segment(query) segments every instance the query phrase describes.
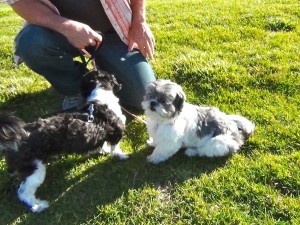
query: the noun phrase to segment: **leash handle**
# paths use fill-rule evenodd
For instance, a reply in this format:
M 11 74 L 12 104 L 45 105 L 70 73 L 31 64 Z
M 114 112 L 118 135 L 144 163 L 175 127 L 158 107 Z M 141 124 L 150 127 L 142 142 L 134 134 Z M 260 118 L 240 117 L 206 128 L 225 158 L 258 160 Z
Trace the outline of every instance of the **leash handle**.
M 87 68 L 88 63 L 93 60 L 95 59 L 97 53 L 102 49 L 105 38 L 102 32 L 98 32 L 102 37 L 102 41 L 101 43 L 97 42 L 94 51 L 91 53 L 90 53 L 85 49 L 80 49 L 80 55 L 81 59 Z M 134 118 L 140 122 L 144 124 L 147 124 L 147 122 L 140 117 L 130 112 L 123 107 L 121 107 L 124 111 Z M 94 118 L 93 113 L 94 109 L 93 104 L 89 106 L 88 111 L 88 122 L 93 122 Z M 88 61 L 85 60 L 84 55 L 84 54 L 88 56 L 89 57 Z M 96 69 L 95 61 L 93 65 L 95 69 Z
M 95 48 L 94 46 L 94 51 L 91 53 L 89 53 L 89 52 L 86 48 L 82 49 L 80 49 L 80 55 L 81 59 L 85 65 L 86 68 L 88 64 L 88 63 L 93 60 L 94 60 L 98 52 L 102 49 L 104 41 L 105 41 L 105 38 L 102 32 L 98 31 L 97 33 L 101 35 L 102 36 L 102 40 L 101 42 L 97 42 Z M 84 53 L 89 59 L 86 62 L 84 55 Z M 87 47 L 91 47 L 93 46 L 89 46 Z M 95 65 L 94 66 L 95 68 Z

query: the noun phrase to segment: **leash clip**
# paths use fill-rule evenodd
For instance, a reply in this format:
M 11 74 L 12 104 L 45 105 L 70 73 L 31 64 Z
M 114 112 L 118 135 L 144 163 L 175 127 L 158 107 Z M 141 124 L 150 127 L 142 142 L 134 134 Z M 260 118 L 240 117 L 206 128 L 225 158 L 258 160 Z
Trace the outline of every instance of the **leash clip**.
M 92 104 L 88 107 L 87 112 L 88 110 L 88 117 L 87 121 L 89 122 L 93 122 L 94 120 L 94 114 L 93 116 L 94 109 L 94 105 Z

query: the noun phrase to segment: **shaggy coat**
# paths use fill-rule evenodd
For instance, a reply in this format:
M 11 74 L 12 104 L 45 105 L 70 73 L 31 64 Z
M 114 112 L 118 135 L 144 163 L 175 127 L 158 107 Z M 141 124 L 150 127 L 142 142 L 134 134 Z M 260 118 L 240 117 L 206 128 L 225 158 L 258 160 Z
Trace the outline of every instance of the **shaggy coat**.
M 36 190 L 44 180 L 45 174 L 45 164 L 52 156 L 63 154 L 81 154 L 90 152 L 103 146 L 104 142 L 110 143 L 112 153 L 122 159 L 128 158 L 126 154 L 122 153 L 118 146 L 123 134 L 125 126 L 125 118 L 118 103 L 118 100 L 113 93 L 113 91 L 118 91 L 120 87 L 113 75 L 107 73 L 103 71 L 92 71 L 83 76 L 81 83 L 82 96 L 87 100 L 84 106 L 75 112 L 62 112 L 48 118 L 38 120 L 34 122 L 26 124 L 18 118 L 8 113 L 0 113 L 0 151 L 4 149 L 8 172 L 12 174 L 17 174 L 23 181 L 18 191 L 18 197 L 23 202 L 34 212 L 39 212 L 48 207 L 47 202 L 36 199 L 35 194 Z
M 188 156 L 206 156 L 208 157 L 223 156 L 234 153 L 243 145 L 245 141 L 253 132 L 255 127 L 253 123 L 244 117 L 239 115 L 228 115 L 214 107 L 203 107 L 190 104 L 185 101 L 186 97 L 181 87 L 177 84 L 168 80 L 158 80 L 148 85 L 142 105 L 145 112 L 147 124 L 147 129 L 150 137 L 148 141 L 149 145 L 155 147 L 153 153 L 147 157 L 148 162 L 156 164 L 166 160 L 176 153 L 181 148 L 186 148 L 185 154 Z

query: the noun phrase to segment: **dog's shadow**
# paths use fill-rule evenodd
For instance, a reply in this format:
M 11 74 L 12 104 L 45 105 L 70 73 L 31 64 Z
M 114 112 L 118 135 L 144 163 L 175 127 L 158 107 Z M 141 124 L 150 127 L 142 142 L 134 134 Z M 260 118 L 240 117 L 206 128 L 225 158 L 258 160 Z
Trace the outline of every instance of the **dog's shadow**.
M 57 219 L 52 222 L 48 222 L 49 218 L 59 218 L 59 224 L 81 224 L 94 218 L 99 214 L 99 209 L 115 202 L 124 196 L 124 202 L 130 191 L 143 189 L 143 187 L 150 187 L 162 189 L 167 188 L 171 186 L 171 189 L 192 178 L 200 177 L 204 174 L 210 173 L 216 169 L 225 165 L 227 159 L 221 158 L 216 159 L 198 158 L 189 158 L 185 157 L 182 151 L 177 154 L 166 162 L 158 165 L 153 165 L 146 162 L 146 157 L 153 150 L 145 147 L 137 152 L 132 153 L 127 161 L 120 161 L 110 156 L 95 156 L 91 158 L 84 157 L 66 158 L 57 161 L 48 166 L 46 180 L 37 193 L 38 197 L 48 200 L 50 204 L 49 208 L 41 214 L 29 214 L 26 207 L 15 200 L 16 204 L 12 204 L 19 210 L 22 208 L 21 214 L 28 214 L 27 218 L 22 221 L 22 224 L 31 224 L 35 222 L 38 224 L 57 224 Z M 93 165 L 77 176 L 75 171 L 82 164 Z M 94 164 L 100 158 L 102 158 L 100 163 Z M 64 179 L 64 184 L 62 185 L 61 179 Z M 11 194 L 15 197 L 15 192 Z
M 189 158 L 181 151 L 167 161 L 158 165 L 153 165 L 146 162 L 146 156 L 150 154 L 153 149 L 146 146 L 147 135 L 145 126 L 139 122 L 128 118 L 125 135 L 122 145 L 129 146 L 131 154 L 129 159 L 125 161 L 120 161 L 110 156 L 104 156 L 94 155 L 89 157 L 83 156 L 62 156 L 52 162 L 47 167 L 47 172 L 46 179 L 37 192 L 37 197 L 50 201 L 50 207 L 40 214 L 31 214 L 26 207 L 17 200 L 16 191 L 18 181 L 14 179 L 9 179 L 5 170 L 5 166 L 1 168 L 0 173 L 1 180 L 0 187 L 0 195 L 1 199 L 0 208 L 1 212 L 6 212 L 2 218 L 3 224 L 10 224 L 17 221 L 21 224 L 80 224 L 92 219 L 99 213 L 99 208 L 104 207 L 115 202 L 116 200 L 125 196 L 132 190 L 142 189 L 144 187 L 151 187 L 158 188 L 170 186 L 174 187 L 192 178 L 200 177 L 204 174 L 210 173 L 218 168 L 222 167 L 227 163 L 227 158 Z M 39 117 L 55 111 L 59 105 L 60 97 L 50 89 L 43 92 L 27 96 L 19 96 L 15 99 L 13 99 L 0 108 L 9 111 L 16 111 L 16 114 L 26 121 L 31 121 Z M 84 170 L 78 172 L 82 164 L 84 164 Z M 32 112 L 31 116 L 21 112 L 26 112 Z M 5 165 L 4 161 L 0 165 Z

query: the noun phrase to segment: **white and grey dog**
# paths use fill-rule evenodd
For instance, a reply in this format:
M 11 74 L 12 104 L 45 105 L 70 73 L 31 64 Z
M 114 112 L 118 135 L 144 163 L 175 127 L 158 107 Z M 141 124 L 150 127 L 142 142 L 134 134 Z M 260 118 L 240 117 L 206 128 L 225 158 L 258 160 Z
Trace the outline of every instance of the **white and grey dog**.
M 157 80 L 147 86 L 146 94 L 142 103 L 142 106 L 145 111 L 148 132 L 150 137 L 147 143 L 155 148 L 152 154 L 147 157 L 147 161 L 156 164 L 166 160 L 176 153 L 181 148 L 186 148 L 185 153 L 188 156 L 202 156 L 213 157 L 229 155 L 237 151 L 243 145 L 245 140 L 253 133 L 255 127 L 253 123 L 244 117 L 239 115 L 228 115 L 213 107 L 202 107 L 190 104 L 185 101 L 186 97 L 181 87 L 177 84 L 168 80 Z

